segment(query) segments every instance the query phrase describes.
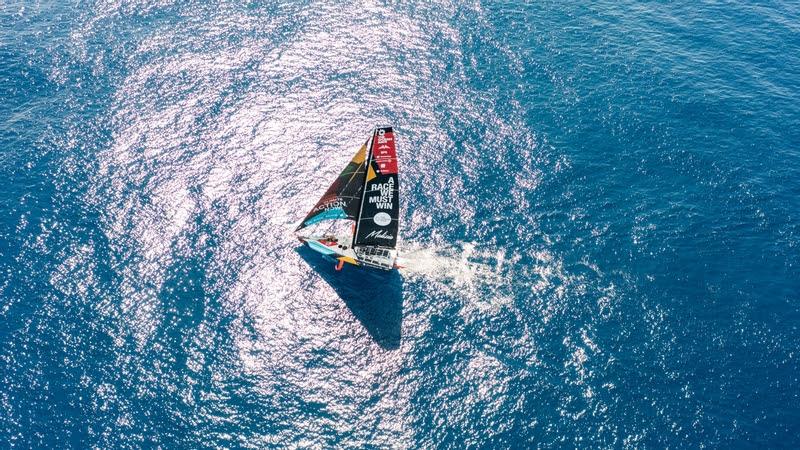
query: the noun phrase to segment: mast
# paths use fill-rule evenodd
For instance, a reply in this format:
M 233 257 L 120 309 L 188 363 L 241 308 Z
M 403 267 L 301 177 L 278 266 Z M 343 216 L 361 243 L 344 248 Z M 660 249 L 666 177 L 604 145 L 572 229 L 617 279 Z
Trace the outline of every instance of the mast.
M 355 221 L 357 222 L 353 232 L 352 245 L 355 248 L 356 237 L 358 234 L 358 230 L 360 226 L 360 220 L 366 194 L 368 180 L 367 180 L 372 157 L 372 151 L 374 140 L 375 130 L 377 129 L 374 128 L 367 145 L 367 154 L 365 160 L 365 171 L 364 184 L 362 190 L 360 206 Z

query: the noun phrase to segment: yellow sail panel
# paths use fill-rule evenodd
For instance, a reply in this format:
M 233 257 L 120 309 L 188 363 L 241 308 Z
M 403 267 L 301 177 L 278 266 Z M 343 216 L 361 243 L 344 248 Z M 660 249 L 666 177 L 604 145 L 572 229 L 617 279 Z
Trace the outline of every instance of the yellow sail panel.
M 359 165 L 361 165 L 364 161 L 366 157 L 366 151 L 367 147 L 365 142 L 359 150 L 355 155 L 351 161 L 353 163 Z

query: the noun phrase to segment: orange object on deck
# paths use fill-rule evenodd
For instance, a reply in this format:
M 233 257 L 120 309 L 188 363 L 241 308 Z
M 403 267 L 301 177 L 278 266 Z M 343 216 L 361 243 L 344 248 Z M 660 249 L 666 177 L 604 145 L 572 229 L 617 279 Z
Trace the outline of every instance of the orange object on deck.
M 339 260 L 337 265 L 335 266 L 335 270 L 337 271 L 341 271 L 344 265 L 344 261 L 343 260 Z

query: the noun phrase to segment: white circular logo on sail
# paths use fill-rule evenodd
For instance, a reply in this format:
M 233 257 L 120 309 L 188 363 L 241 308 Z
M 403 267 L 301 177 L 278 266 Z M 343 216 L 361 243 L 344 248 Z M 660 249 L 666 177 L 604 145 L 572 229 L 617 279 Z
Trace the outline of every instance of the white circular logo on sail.
M 381 213 L 376 214 L 373 219 L 376 224 L 380 226 L 386 226 L 390 224 L 391 223 L 391 219 L 390 215 L 384 212 L 379 212 Z

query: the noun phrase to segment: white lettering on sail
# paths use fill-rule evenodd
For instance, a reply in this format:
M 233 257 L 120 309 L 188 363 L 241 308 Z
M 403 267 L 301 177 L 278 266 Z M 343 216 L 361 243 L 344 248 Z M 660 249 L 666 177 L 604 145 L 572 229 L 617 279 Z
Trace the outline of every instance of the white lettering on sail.
M 373 239 L 392 240 L 393 236 L 382 230 L 376 230 L 371 232 L 365 236 L 365 239 Z
M 379 129 L 378 131 L 377 142 L 379 145 L 388 143 L 388 142 L 392 140 L 391 138 L 387 138 L 385 135 L 385 130 L 383 129 Z
M 327 210 L 338 207 L 344 209 L 347 204 L 344 200 L 338 198 L 333 200 L 319 205 L 312 210 L 312 212 L 316 212 L 322 210 Z
M 370 191 L 375 192 L 368 197 L 368 204 L 374 204 L 377 209 L 387 209 L 391 210 L 393 205 L 394 190 L 395 184 L 394 178 L 390 178 L 386 182 L 381 184 L 377 183 L 371 183 Z

